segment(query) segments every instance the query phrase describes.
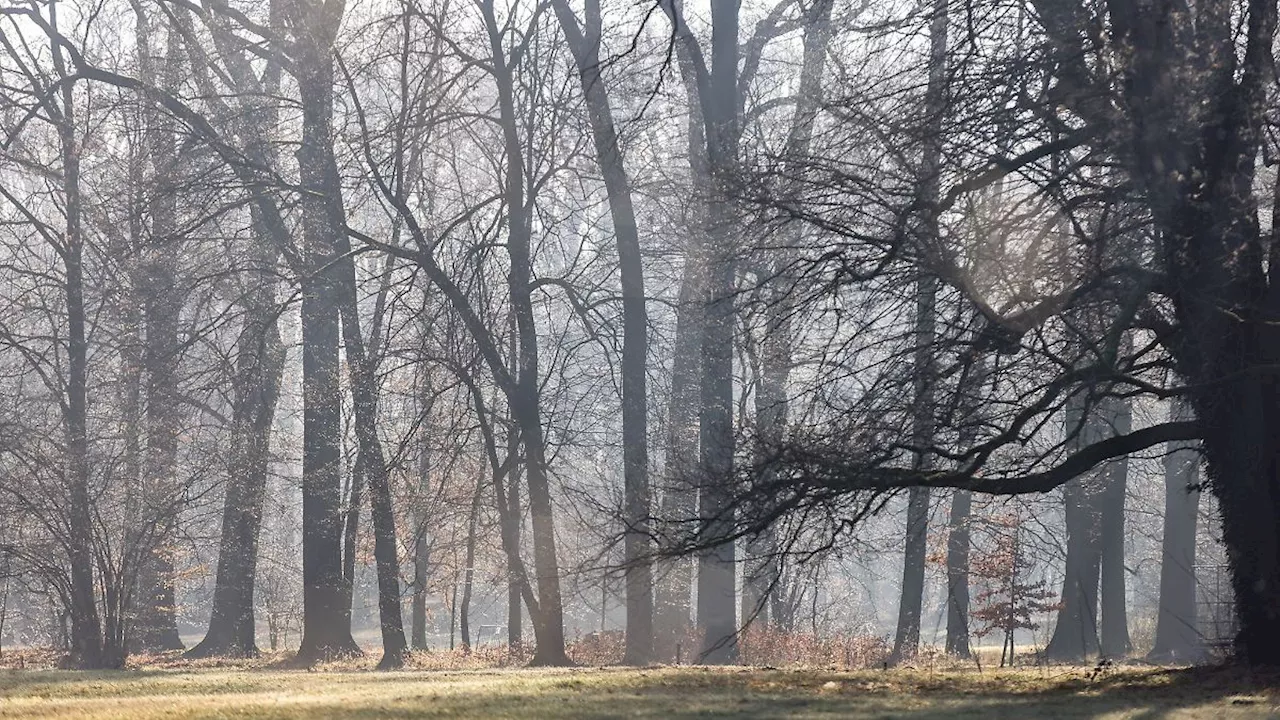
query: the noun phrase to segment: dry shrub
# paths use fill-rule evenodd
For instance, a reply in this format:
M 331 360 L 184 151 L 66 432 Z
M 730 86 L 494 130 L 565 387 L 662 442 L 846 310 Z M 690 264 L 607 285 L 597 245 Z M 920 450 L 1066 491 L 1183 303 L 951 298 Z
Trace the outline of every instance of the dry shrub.
M 20 648 L 18 649 L 5 649 L 0 656 L 0 669 L 7 670 L 17 670 L 21 669 L 40 670 L 55 669 L 66 666 L 69 656 L 66 651 L 49 648 Z
M 625 635 L 622 631 L 612 630 L 613 631 L 593 632 L 569 642 L 566 646 L 568 657 L 578 665 L 598 667 L 622 664 L 625 652 Z
M 753 627 L 744 631 L 739 639 L 740 657 L 744 665 L 774 667 L 820 667 L 838 669 L 862 669 L 882 666 L 887 660 L 891 649 L 887 639 L 869 634 L 839 633 L 821 636 L 803 632 L 786 632 L 774 629 Z
M 432 670 L 484 669 L 503 667 L 518 667 L 526 665 L 531 657 L 531 648 L 526 646 L 513 653 L 508 645 L 504 643 L 473 646 L 469 651 L 460 648 L 422 651 L 415 651 L 406 658 L 406 668 Z

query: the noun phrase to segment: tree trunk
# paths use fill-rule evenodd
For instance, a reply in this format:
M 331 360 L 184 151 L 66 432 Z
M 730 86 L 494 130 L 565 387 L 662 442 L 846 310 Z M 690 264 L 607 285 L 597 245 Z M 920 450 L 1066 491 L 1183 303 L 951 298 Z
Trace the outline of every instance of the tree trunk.
M 232 432 L 221 535 L 210 624 L 204 639 L 187 653 L 187 657 L 256 657 L 254 597 L 259 535 L 270 463 L 270 441 L 285 360 L 285 352 L 273 311 L 275 254 L 260 237 L 244 303 L 245 325 L 238 344 L 232 413 Z
M 801 247 L 803 224 L 793 222 L 785 232 L 782 247 L 772 252 L 766 295 L 764 327 L 760 356 L 760 380 L 756 395 L 756 421 L 761 456 L 767 459 L 784 440 L 789 416 L 789 382 L 793 364 L 792 346 L 795 339 L 791 321 L 795 308 L 792 283 L 796 248 Z M 800 179 L 808 160 L 815 121 L 822 102 L 822 82 L 831 30 L 832 0 L 817 0 L 806 10 L 802 60 L 796 94 L 796 104 L 786 142 L 784 176 L 790 184 L 782 189 L 783 204 L 797 202 L 804 189 Z M 772 528 L 755 544 L 767 557 L 760 558 L 744 583 L 744 622 L 755 612 L 759 613 L 757 620 L 770 621 L 770 609 L 775 603 L 772 596 L 781 591 L 781 559 L 776 556 L 776 539 Z M 766 462 L 762 483 L 767 487 L 775 481 L 776 469 Z
M 972 494 L 965 490 L 955 490 L 951 500 L 948 528 L 946 566 L 947 576 L 947 624 L 945 649 L 948 654 L 963 658 L 969 658 L 971 654 L 969 634 L 969 604 L 970 600 L 969 581 L 970 524 Z
M 1054 631 L 1044 653 L 1048 659 L 1069 663 L 1078 663 L 1099 652 L 1097 615 L 1101 557 L 1096 495 L 1100 492 L 1095 471 L 1066 483 L 1063 490 L 1067 549 L 1060 608 Z M 1099 439 L 1096 417 L 1085 417 L 1086 399 L 1080 394 L 1068 400 L 1065 422 L 1066 432 L 1075 434 L 1067 444 L 1071 447 L 1085 447 Z
M 375 536 L 375 558 L 377 569 L 380 625 L 384 652 L 378 668 L 384 669 L 402 667 L 407 646 L 403 626 L 403 616 L 400 595 L 400 573 L 390 475 L 377 429 L 378 400 L 376 347 L 367 349 L 360 325 L 355 268 L 349 245 L 344 233 L 337 242 L 340 254 L 341 316 L 360 458 L 358 465 L 369 489 L 370 507 Z M 353 516 L 358 516 L 359 499 L 353 491 L 351 499 Z M 333 198 L 338 205 L 331 210 L 336 215 L 342 215 L 341 196 Z M 371 336 L 376 339 L 381 332 L 376 321 Z M 348 547 L 348 564 L 354 560 L 354 548 Z M 330 154 L 331 171 L 336 178 L 336 163 Z M 348 587 L 354 574 L 350 569 L 346 572 Z
M 698 557 L 698 623 L 702 643 L 700 658 L 706 663 L 720 664 L 734 662 L 738 658 L 735 545 L 724 539 L 735 523 L 731 504 L 734 493 L 733 352 L 735 259 L 738 248 L 735 216 L 732 205 L 737 156 L 739 92 L 738 81 L 739 6 L 737 0 L 711 0 L 712 58 L 707 97 L 701 98 L 708 142 L 708 160 L 713 188 L 709 206 L 702 368 L 700 434 L 700 520 L 702 529 L 717 545 Z
M 61 86 L 57 123 L 65 200 L 65 246 L 62 255 L 65 274 L 64 289 L 67 317 L 67 377 L 64 421 L 68 458 L 68 491 L 66 517 L 69 570 L 69 600 L 67 609 L 71 623 L 71 646 L 74 662 L 85 669 L 112 667 L 123 664 L 123 652 L 118 658 L 112 648 L 104 647 L 102 625 L 98 611 L 94 564 L 93 517 L 87 435 L 87 374 L 88 356 L 84 286 L 82 211 L 79 155 L 76 138 L 73 82 L 64 82 Z M 61 49 L 53 43 L 54 61 L 62 71 Z
M 512 413 L 520 429 L 527 477 L 538 596 L 538 612 L 532 612 L 537 644 L 532 661 L 534 665 L 570 665 L 564 646 L 563 607 L 554 526 L 554 517 L 541 416 L 538 340 L 532 301 L 531 217 L 524 186 L 524 159 L 514 94 L 515 84 L 513 69 L 503 51 L 501 30 L 491 0 L 482 0 L 481 7 L 490 41 L 506 161 L 504 194 L 508 216 L 509 294 L 519 342 L 518 374 L 509 401 Z
M 341 504 L 341 423 L 339 295 L 342 285 L 337 262 L 339 237 L 344 231 L 343 218 L 333 211 L 341 207 L 339 179 L 332 158 L 333 59 L 331 46 L 341 19 L 341 5 L 291 7 L 295 47 L 294 68 L 302 109 L 302 141 L 297 153 L 302 194 L 300 202 L 304 270 L 301 305 L 304 407 L 303 472 L 302 486 L 303 534 L 304 623 L 299 661 L 308 662 L 361 654 L 350 631 L 350 609 L 343 565 L 343 520 Z M 331 17 L 329 9 L 339 8 Z
M 930 28 L 930 56 L 925 96 L 926 134 L 921 163 L 921 191 L 923 211 L 920 224 L 920 245 L 927 246 L 940 241 L 938 210 L 942 145 L 942 121 L 946 108 L 946 75 L 949 19 L 947 0 L 935 0 Z M 936 337 L 937 293 L 938 281 L 925 270 L 917 280 L 913 381 L 914 407 L 912 422 L 912 443 L 917 449 L 912 461 L 917 470 L 930 467 L 929 448 L 933 446 L 935 430 L 933 345 Z M 930 496 L 929 488 L 920 487 L 909 490 L 904 567 L 896 636 L 891 658 L 894 662 L 914 658 L 919 647 Z
M 581 30 L 566 0 L 558 0 L 553 5 L 575 59 L 591 125 L 597 161 L 607 193 L 619 259 L 623 309 L 622 388 L 622 432 L 624 471 L 624 503 L 623 514 L 625 585 L 627 614 L 625 664 L 642 665 L 653 660 L 653 592 L 649 537 L 650 493 L 648 473 L 647 390 L 648 320 L 638 228 L 632 203 L 631 184 L 626 172 L 599 58 L 602 29 L 600 0 L 587 0 L 585 7 L 585 27 Z
M 907 522 L 902 583 L 897 628 L 891 662 L 909 661 L 915 657 L 919 648 L 925 565 L 927 550 L 927 531 L 930 503 L 930 491 L 926 488 L 911 488 L 908 497 Z
M 469 653 L 471 649 L 471 637 L 469 617 L 470 606 L 473 590 L 474 571 L 480 503 L 484 486 L 482 480 L 477 480 L 477 484 L 470 508 L 468 519 L 468 531 L 466 543 L 463 588 L 463 594 L 460 610 L 460 628 L 463 652 Z
M 684 243 L 684 260 L 678 294 L 667 421 L 664 484 L 660 506 L 660 517 L 665 525 L 664 534 L 677 543 L 681 543 L 697 520 L 697 477 L 700 454 L 701 354 L 705 321 L 702 292 L 706 279 L 707 202 L 694 191 L 686 206 L 686 221 L 689 232 Z M 677 557 L 659 565 L 655 607 L 655 657 L 668 662 L 676 660 L 680 643 L 692 626 L 693 558 Z M 711 185 L 706 146 L 706 127 L 700 108 L 697 74 L 688 49 L 677 42 L 676 52 L 689 109 L 687 129 L 691 188 L 705 188 Z
M 1122 457 L 1110 462 L 1105 469 L 1105 486 L 1099 494 L 1100 510 L 1098 514 L 1101 549 L 1101 576 L 1100 651 L 1103 656 L 1114 659 L 1127 656 L 1132 649 L 1127 623 L 1125 584 L 1125 502 L 1127 494 L 1128 458 Z M 1123 399 L 1109 399 L 1104 410 L 1109 426 L 1106 430 L 1108 436 L 1130 433 L 1132 412 L 1130 402 Z
M 703 309 L 697 296 L 702 273 L 700 232 L 695 232 L 687 244 L 677 306 L 665 457 L 664 486 L 659 517 L 680 536 L 696 515 L 695 462 L 699 452 L 698 415 L 701 383 L 699 365 L 703 317 Z M 675 659 L 678 644 L 691 626 L 693 563 L 691 558 L 679 557 L 659 564 L 655 606 L 655 658 L 669 663 Z
M 155 540 L 149 544 L 139 570 L 137 613 L 134 623 L 134 645 L 143 651 L 158 652 L 183 649 L 176 624 L 172 543 L 176 519 L 170 515 L 175 499 L 180 397 L 177 386 L 178 322 L 182 301 L 177 288 L 176 264 L 180 249 L 177 235 L 177 169 L 176 143 L 173 121 L 156 109 L 145 120 L 148 151 L 152 165 L 151 232 L 145 247 L 142 272 L 143 316 L 146 340 L 142 359 L 146 373 L 146 424 L 147 448 L 143 480 L 144 502 L 155 509 L 147 516 L 158 514 Z M 175 29 L 169 32 L 163 68 L 157 79 L 151 56 L 150 37 L 140 5 L 138 25 L 145 30 L 139 37 L 140 78 L 170 90 L 176 85 L 179 64 L 180 43 Z
M 1148 657 L 1150 661 L 1185 663 L 1198 661 L 1203 658 L 1204 650 L 1197 624 L 1195 563 L 1196 547 L 1196 525 L 1199 500 L 1199 454 L 1195 445 L 1186 443 L 1170 443 L 1164 459 L 1165 485 L 1165 509 L 1160 582 L 1159 607 L 1154 645 Z M 1175 401 L 1171 414 L 1174 421 L 1191 419 L 1192 414 L 1185 402 Z
M 927 534 L 930 509 L 930 490 L 924 486 L 909 489 L 903 572 L 897 630 L 891 660 L 895 662 L 913 659 L 918 652 L 927 550 Z M 913 461 L 917 469 L 926 469 L 931 463 L 926 451 L 934 442 L 933 344 L 935 336 L 937 279 L 931 276 L 923 276 L 918 279 L 915 339 L 916 343 L 914 375 L 915 412 L 913 419 L 913 444 L 919 449 Z
M 411 642 L 413 650 L 427 650 L 427 587 L 430 563 L 430 545 L 427 527 L 426 504 L 430 487 L 431 451 L 428 419 L 431 415 L 433 402 L 430 380 L 425 377 L 426 370 L 424 366 L 420 371 L 424 373 L 423 386 L 419 393 L 422 406 L 419 431 L 418 481 L 414 511 L 414 540 L 413 547 L 414 577 L 411 616 Z
M 249 206 L 251 241 L 240 304 L 244 324 L 237 342 L 233 385 L 231 435 L 217 569 L 209 628 L 204 638 L 185 655 L 190 658 L 219 656 L 257 657 L 254 599 L 259 541 L 266 487 L 270 469 L 270 444 L 286 356 L 278 326 L 276 304 L 277 270 L 284 229 L 268 218 L 278 219 L 278 209 L 264 214 L 265 199 Z M 278 120 L 275 103 L 269 99 L 278 95 L 283 65 L 271 59 L 260 77 L 248 72 L 236 74 L 237 82 L 248 82 L 249 94 L 262 99 L 241 117 L 247 156 L 261 167 L 270 167 L 273 150 L 269 144 Z M 270 2 L 271 25 L 280 26 L 281 1 Z
M 508 459 L 510 464 L 507 476 L 507 502 L 509 509 L 505 522 L 510 544 L 518 553 L 521 546 L 522 522 L 523 514 L 520 497 L 520 465 L 518 461 L 519 451 L 518 437 L 513 429 L 509 438 L 508 449 Z M 525 580 L 517 568 L 517 564 L 509 559 L 507 571 L 507 605 L 508 649 L 513 656 L 523 653 L 523 623 L 522 602 Z M 496 482 L 503 482 L 500 477 Z

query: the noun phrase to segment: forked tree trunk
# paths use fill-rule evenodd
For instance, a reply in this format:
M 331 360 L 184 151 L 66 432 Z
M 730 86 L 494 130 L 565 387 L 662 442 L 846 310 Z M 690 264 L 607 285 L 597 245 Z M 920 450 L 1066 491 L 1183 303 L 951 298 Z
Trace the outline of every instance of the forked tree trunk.
M 537 613 L 531 607 L 537 644 L 531 663 L 535 665 L 560 666 L 571 664 L 565 652 L 563 609 L 554 525 L 554 517 L 541 414 L 538 339 L 532 300 L 532 255 L 530 206 L 525 194 L 524 157 L 516 106 L 514 69 L 503 48 L 503 32 L 496 16 L 492 0 L 481 0 L 480 7 L 490 43 L 503 140 L 505 163 L 504 194 L 508 226 L 507 249 L 511 265 L 508 277 L 509 295 L 519 343 L 518 373 L 508 398 L 512 414 L 519 427 L 524 456 L 533 539 L 538 601 Z
M 269 471 L 271 438 L 286 356 L 278 327 L 275 295 L 283 228 L 269 221 L 263 210 L 265 199 L 249 206 L 251 238 L 240 307 L 244 323 L 236 346 L 230 441 L 220 543 L 210 622 L 206 636 L 185 655 L 192 658 L 219 656 L 254 657 L 260 653 L 256 644 L 254 599 L 260 530 Z M 278 94 L 282 73 L 282 64 L 271 58 L 260 77 L 228 57 L 241 91 L 259 98 L 240 118 L 246 143 L 246 155 L 260 167 L 271 167 L 272 151 L 269 143 L 278 119 L 272 98 Z M 280 27 L 281 1 L 270 1 L 271 25 Z M 194 66 L 200 61 L 194 54 L 198 47 L 188 47 Z
M 359 451 L 359 476 L 367 483 L 375 538 L 375 559 L 377 571 L 380 626 L 383 643 L 383 656 L 378 667 L 383 670 L 403 666 L 407 643 L 405 638 L 400 593 L 400 573 L 390 475 L 378 431 L 377 347 L 367 349 L 360 323 L 355 266 L 348 240 L 343 234 L 336 244 L 343 259 L 339 262 L 341 315 Z M 347 547 L 347 582 L 349 588 L 354 574 L 350 565 L 354 559 L 354 547 Z M 358 514 L 359 498 L 352 492 L 352 527 Z M 381 317 L 376 317 L 371 336 L 376 341 L 380 334 Z M 339 194 L 331 212 L 340 217 L 343 211 Z M 336 176 L 336 163 L 330 153 L 331 173 Z
M 695 192 L 685 205 L 687 235 L 684 240 L 683 263 L 676 308 L 676 325 L 672 351 L 671 385 L 667 409 L 667 430 L 660 517 L 665 526 L 661 531 L 668 540 L 681 543 L 697 520 L 697 477 L 700 461 L 701 349 L 706 315 L 701 295 L 706 279 L 706 201 Z M 693 625 L 692 598 L 695 559 L 678 556 L 658 564 L 655 606 L 655 657 L 668 663 L 689 657 L 688 651 L 681 653 L 681 642 Z M 688 148 L 692 188 L 707 188 L 711 181 L 707 163 L 706 130 L 700 107 L 697 76 L 688 48 L 678 42 L 676 52 L 689 109 Z

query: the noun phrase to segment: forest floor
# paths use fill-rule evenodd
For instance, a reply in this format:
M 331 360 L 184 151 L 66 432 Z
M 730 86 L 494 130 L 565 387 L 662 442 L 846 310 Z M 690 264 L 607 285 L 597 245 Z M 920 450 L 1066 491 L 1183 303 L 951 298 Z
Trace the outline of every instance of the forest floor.
M 1259 675 L 1231 669 L 1060 668 L 972 671 L 893 670 L 845 672 L 741 668 L 557 669 L 450 670 L 379 672 L 339 667 L 295 670 L 273 667 L 179 667 L 169 666 L 100 673 L 48 670 L 0 670 L 0 718 L 74 718 L 147 720 L 153 718 L 305 718 L 400 719 L 450 717 L 503 718 L 919 718 L 1128 718 L 1135 719 L 1280 717 L 1280 675 Z

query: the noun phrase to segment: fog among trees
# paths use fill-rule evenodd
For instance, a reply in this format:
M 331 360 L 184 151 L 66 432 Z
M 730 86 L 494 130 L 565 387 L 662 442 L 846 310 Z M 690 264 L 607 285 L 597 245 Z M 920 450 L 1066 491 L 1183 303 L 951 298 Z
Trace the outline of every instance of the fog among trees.
M 73 667 L 122 668 L 131 656 L 240 657 L 293 652 L 301 665 L 371 653 L 392 669 L 419 652 L 498 653 L 506 662 L 556 666 L 580 662 L 780 665 L 821 645 L 881 666 L 999 646 L 1000 664 L 1133 659 L 1186 663 L 1230 655 L 1253 665 L 1280 665 L 1280 232 L 1280 109 L 1273 55 L 1276 0 L 929 2 L 744 0 L 11 0 L 0 9 L 0 647 L 56 648 Z

